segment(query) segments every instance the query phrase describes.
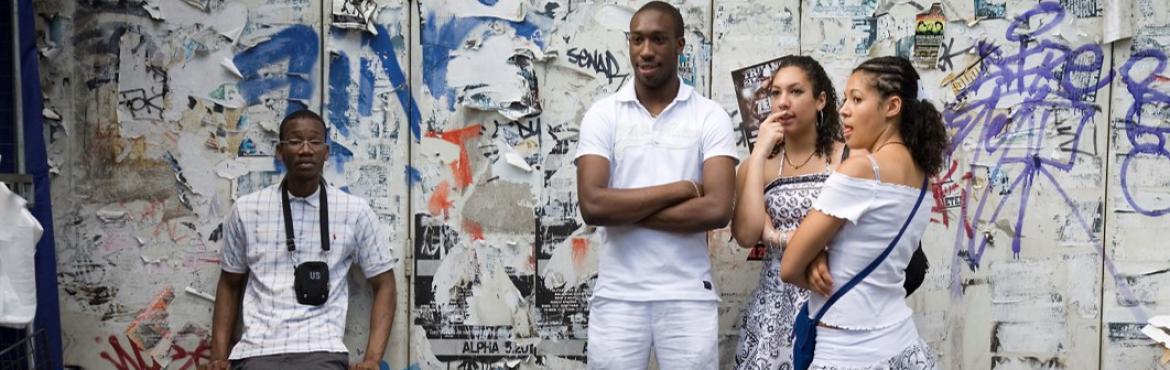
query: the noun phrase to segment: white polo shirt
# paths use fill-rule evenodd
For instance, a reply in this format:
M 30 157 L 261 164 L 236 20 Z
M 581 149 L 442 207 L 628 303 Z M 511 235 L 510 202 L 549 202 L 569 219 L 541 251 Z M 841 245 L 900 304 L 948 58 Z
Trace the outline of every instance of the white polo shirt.
M 323 351 L 330 352 L 348 352 L 343 342 L 349 299 L 347 273 L 352 263 L 357 262 L 366 278 L 391 270 L 398 262 L 390 245 L 389 235 L 365 200 L 328 186 L 328 217 L 331 251 L 322 251 L 319 217 L 319 190 L 306 197 L 289 196 L 296 251 L 287 251 L 279 183 L 239 198 L 224 225 L 224 233 L 221 269 L 233 273 L 248 273 L 242 308 L 243 332 L 239 342 L 231 349 L 230 360 L 269 355 Z M 318 306 L 301 305 L 297 301 L 293 289 L 295 262 L 326 261 L 329 266 L 329 295 L 325 304 Z
M 691 86 L 681 83 L 676 98 L 657 117 L 653 117 L 637 99 L 632 80 L 614 94 L 594 103 L 582 119 L 576 158 L 586 155 L 597 155 L 608 159 L 610 164 L 610 188 L 636 188 L 654 186 L 681 180 L 701 181 L 703 161 L 713 157 L 726 156 L 738 160 L 732 123 L 729 116 L 718 104 L 696 93 Z M 655 230 L 634 225 L 599 228 L 605 241 L 599 260 L 599 276 L 593 291 L 594 296 L 629 301 L 685 300 L 719 300 L 712 280 L 705 232 L 683 234 Z

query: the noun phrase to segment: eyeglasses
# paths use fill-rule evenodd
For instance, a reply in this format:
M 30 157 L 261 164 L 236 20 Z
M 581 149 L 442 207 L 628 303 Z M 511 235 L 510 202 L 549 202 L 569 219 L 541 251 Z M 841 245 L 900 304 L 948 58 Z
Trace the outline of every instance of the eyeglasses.
M 285 140 L 279 141 L 280 144 L 296 149 L 302 148 L 303 146 L 307 144 L 314 149 L 318 149 L 324 147 L 326 143 L 324 140 L 308 140 L 293 139 L 289 140 Z

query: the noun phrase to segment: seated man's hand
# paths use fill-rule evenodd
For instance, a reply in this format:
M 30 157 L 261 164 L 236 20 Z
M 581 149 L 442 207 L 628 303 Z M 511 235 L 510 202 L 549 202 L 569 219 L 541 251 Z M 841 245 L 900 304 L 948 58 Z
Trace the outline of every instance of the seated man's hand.
M 351 365 L 350 370 L 380 370 L 380 361 L 372 360 L 363 360 L 362 362 L 356 363 Z
M 198 370 L 230 370 L 230 364 L 229 360 L 225 359 L 212 359 L 206 364 L 201 365 Z

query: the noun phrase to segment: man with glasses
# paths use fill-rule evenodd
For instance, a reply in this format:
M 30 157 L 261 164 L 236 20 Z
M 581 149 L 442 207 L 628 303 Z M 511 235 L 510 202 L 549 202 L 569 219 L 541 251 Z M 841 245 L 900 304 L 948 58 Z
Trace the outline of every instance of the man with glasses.
M 394 315 L 396 284 L 392 269 L 398 262 L 389 243 L 389 237 L 366 201 L 327 185 L 322 176 L 323 165 L 329 154 L 326 126 L 322 118 L 312 111 L 302 110 L 288 115 L 280 124 L 277 157 L 288 170 L 281 182 L 238 199 L 224 224 L 221 269 L 214 306 L 210 363 L 204 369 L 378 369 L 386 347 Z M 369 337 L 362 361 L 351 365 L 343 340 L 349 298 L 346 274 L 356 261 L 373 289 L 373 299 L 369 322 Z M 242 319 L 243 333 L 233 345 L 234 333 L 238 319 Z
M 614 94 L 594 103 L 582 119 L 576 157 L 579 203 L 584 222 L 598 227 L 606 243 L 600 255 L 598 276 L 590 303 L 587 352 L 588 367 L 595 369 L 646 369 L 651 346 L 662 369 L 716 369 L 718 365 L 718 297 L 712 279 L 705 231 L 725 227 L 731 216 L 737 151 L 730 117 L 718 104 L 702 96 L 681 81 L 677 74 L 678 56 L 685 46 L 683 17 L 675 7 L 660 1 L 651 1 L 634 13 L 627 38 L 635 78 Z

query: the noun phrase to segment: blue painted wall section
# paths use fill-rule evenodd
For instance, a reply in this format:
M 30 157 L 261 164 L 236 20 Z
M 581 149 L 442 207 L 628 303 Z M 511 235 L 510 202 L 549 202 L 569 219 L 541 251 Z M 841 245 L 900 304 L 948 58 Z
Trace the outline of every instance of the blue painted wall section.
M 304 103 L 311 100 L 313 92 L 313 85 L 310 76 L 319 56 L 320 42 L 318 33 L 311 27 L 306 25 L 292 25 L 273 35 L 270 39 L 236 55 L 232 60 L 243 77 L 238 86 L 241 94 L 249 106 L 262 103 L 260 97 L 267 92 L 284 87 L 289 87 L 286 114 L 308 108 Z M 287 73 L 273 75 L 260 73 L 263 68 L 284 60 L 288 61 Z
M 471 33 L 482 25 L 493 23 L 502 24 L 514 30 L 517 36 L 530 40 L 541 48 L 545 48 L 544 31 L 527 16 L 523 22 L 514 22 L 485 17 L 466 17 L 440 16 L 431 11 L 426 15 L 421 32 L 421 38 L 424 76 L 423 81 L 429 90 L 432 97 L 436 99 L 447 97 L 448 110 L 453 111 L 456 98 L 455 91 L 449 88 L 446 80 L 447 68 L 452 51 L 462 48 L 463 43 Z

